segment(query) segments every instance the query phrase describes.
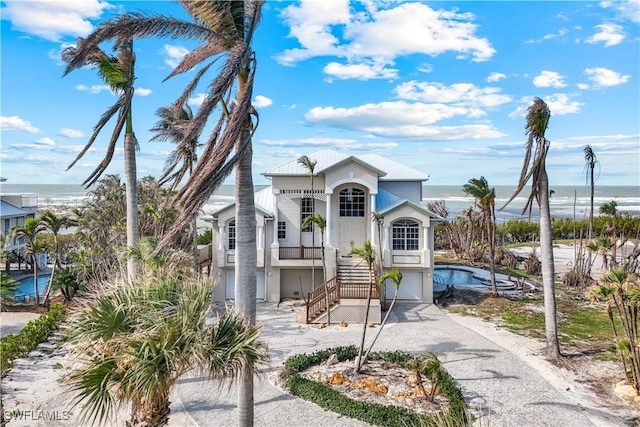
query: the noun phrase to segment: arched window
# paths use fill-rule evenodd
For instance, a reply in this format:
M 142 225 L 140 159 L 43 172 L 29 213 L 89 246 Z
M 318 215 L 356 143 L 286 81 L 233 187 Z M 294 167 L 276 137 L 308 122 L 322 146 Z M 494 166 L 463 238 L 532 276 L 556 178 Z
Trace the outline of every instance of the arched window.
M 340 191 L 339 195 L 340 199 L 339 206 L 339 213 L 341 217 L 365 217 L 365 195 L 363 190 L 355 188 L 347 188 Z
M 392 225 L 392 242 L 393 250 L 419 250 L 419 225 L 417 221 L 406 219 L 402 219 L 394 222 Z
M 231 250 L 235 250 L 236 244 L 236 235 L 235 220 L 231 220 L 228 224 L 227 237 L 228 235 L 228 249 Z

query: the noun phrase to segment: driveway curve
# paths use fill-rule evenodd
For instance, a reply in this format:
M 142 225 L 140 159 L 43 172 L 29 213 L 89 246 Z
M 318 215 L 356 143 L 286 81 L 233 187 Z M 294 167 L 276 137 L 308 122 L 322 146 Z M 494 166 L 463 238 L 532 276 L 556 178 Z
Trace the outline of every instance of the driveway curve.
M 396 306 L 388 324 L 379 337 L 374 350 L 401 350 L 416 354 L 428 351 L 438 354 L 447 370 L 457 382 L 472 410 L 482 420 L 481 425 L 500 426 L 595 426 L 582 407 L 570 401 L 526 363 L 504 348 L 460 324 L 434 305 L 401 303 Z M 343 327 L 336 325 L 321 329 L 316 326 L 296 323 L 296 314 L 292 309 L 278 308 L 275 304 L 258 303 L 257 322 L 264 325 L 263 336 L 268 342 L 271 354 L 271 363 L 263 378 L 254 380 L 255 426 L 361 426 L 367 424 L 326 411 L 311 403 L 282 392 L 269 381 L 268 375 L 282 367 L 283 361 L 293 354 L 310 353 L 320 349 L 359 343 L 361 325 L 354 324 Z M 206 426 L 237 426 L 236 388 L 217 388 L 209 382 L 190 376 L 179 381 L 176 395 L 188 413 L 193 425 Z M 367 337 L 372 340 L 373 332 Z

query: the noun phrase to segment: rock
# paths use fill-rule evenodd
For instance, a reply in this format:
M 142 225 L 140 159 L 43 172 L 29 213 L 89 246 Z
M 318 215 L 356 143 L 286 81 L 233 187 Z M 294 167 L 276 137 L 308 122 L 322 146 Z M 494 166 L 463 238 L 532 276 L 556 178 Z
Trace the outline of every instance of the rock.
M 635 401 L 633 402 L 640 403 L 640 396 L 635 396 L 633 400 Z
M 632 385 L 628 384 L 624 384 L 618 383 L 615 387 L 614 392 L 619 396 L 626 399 L 635 399 L 638 395 L 637 391 Z
M 382 395 L 387 395 L 388 389 L 378 378 L 374 377 L 368 377 L 355 382 L 353 387 L 363 389 L 365 388 Z
M 342 320 L 340 322 L 340 326 L 345 327 L 349 326 L 348 325 L 348 323 L 346 321 Z
M 372 322 L 369 322 L 367 326 L 369 327 L 367 328 L 374 328 L 375 326 L 376 325 Z
M 339 363 L 339 361 L 337 356 L 335 353 L 330 355 L 326 362 L 326 365 L 334 365 L 338 363 Z
M 310 376 L 312 380 L 321 383 L 326 384 L 328 381 L 327 377 L 323 372 L 319 371 L 313 371 Z
M 321 323 L 318 325 L 318 329 L 322 329 L 326 327 L 326 324 L 325 323 Z
M 346 386 L 351 384 L 351 381 L 343 374 L 339 372 L 334 372 L 336 373 L 331 374 L 328 379 L 329 384 L 341 386 Z

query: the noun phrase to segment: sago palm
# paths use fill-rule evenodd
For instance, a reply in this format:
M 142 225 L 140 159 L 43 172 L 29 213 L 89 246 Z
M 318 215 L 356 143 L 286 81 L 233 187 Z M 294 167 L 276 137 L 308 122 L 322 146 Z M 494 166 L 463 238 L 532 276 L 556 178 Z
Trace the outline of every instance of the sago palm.
M 64 76 L 74 70 L 88 65 L 96 68 L 101 78 L 118 97 L 115 103 L 105 111 L 95 126 L 94 131 L 86 145 L 67 169 L 76 164 L 92 146 L 105 125 L 116 115 L 116 122 L 108 145 L 105 157 L 83 183 L 88 187 L 97 182 L 112 160 L 117 142 L 124 128 L 124 151 L 125 169 L 127 246 L 132 247 L 138 243 L 139 237 L 136 155 L 138 144 L 133 128 L 132 100 L 134 95 L 135 69 L 135 54 L 133 50 L 133 39 L 129 37 L 115 37 L 114 49 L 118 51 L 118 56 L 108 56 L 98 45 L 108 39 L 95 39 L 95 32 L 86 39 L 78 38 L 76 46 L 66 48 L 61 55 L 67 65 Z M 136 266 L 133 260 L 129 259 L 127 263 L 127 274 L 129 282 L 136 279 Z
M 556 312 L 555 285 L 553 246 L 550 207 L 549 209 L 549 187 L 546 163 L 550 142 L 545 136 L 549 123 L 551 113 L 546 103 L 541 99 L 536 97 L 528 109 L 525 128 L 528 137 L 523 165 L 518 183 L 513 195 L 509 199 L 502 208 L 506 207 L 524 188 L 531 180 L 531 191 L 523 209 L 523 213 L 528 212 L 530 217 L 534 201 L 537 201 L 539 208 L 540 238 L 540 248 L 541 252 L 545 317 L 546 345 L 545 354 L 547 359 L 553 360 L 561 357 L 558 339 Z
M 248 371 L 254 372 L 259 364 L 268 361 L 266 344 L 258 339 L 260 328 L 246 324 L 237 312 L 227 311 L 211 324 L 206 319 L 210 295 L 210 286 L 207 282 L 166 277 L 149 280 L 142 279 L 138 284 L 125 283 L 102 291 L 96 299 L 89 300 L 80 312 L 71 322 L 68 336 L 79 365 L 65 379 L 74 394 L 74 405 L 82 404 L 83 419 L 104 422 L 110 420 L 121 405 L 130 404 L 131 410 L 128 426 L 165 426 L 170 416 L 169 398 L 172 388 L 180 377 L 189 372 L 208 376 L 216 380 L 237 382 L 242 372 Z

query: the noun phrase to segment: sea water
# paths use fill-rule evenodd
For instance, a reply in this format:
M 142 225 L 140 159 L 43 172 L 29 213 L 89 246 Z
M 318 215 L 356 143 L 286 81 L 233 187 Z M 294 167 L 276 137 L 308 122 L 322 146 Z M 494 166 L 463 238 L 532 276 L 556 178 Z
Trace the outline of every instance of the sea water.
M 88 190 L 79 185 L 47 184 L 15 184 L 1 183 L 0 193 L 36 194 L 40 208 L 51 206 L 64 206 L 70 208 L 79 207 L 87 196 Z M 583 219 L 588 217 L 590 202 L 589 187 L 583 186 L 551 186 L 550 208 L 553 217 L 561 217 Z M 616 200 L 618 212 L 640 215 L 640 186 L 596 186 L 594 197 L 595 215 L 597 215 L 599 206 Z M 461 185 L 431 185 L 427 183 L 423 185 L 423 196 L 422 205 L 426 208 L 429 203 L 439 200 L 444 200 L 452 218 L 464 210 L 474 205 L 474 199 L 464 195 Z M 526 187 L 506 208 L 499 210 L 513 194 L 514 186 L 495 186 L 496 194 L 496 214 L 499 220 L 505 220 L 513 218 L 528 218 L 522 211 L 529 195 L 530 188 Z M 202 210 L 207 215 L 234 201 L 235 189 L 233 185 L 223 185 L 211 197 Z M 537 205 L 534 201 L 533 218 L 537 218 Z M 266 185 L 257 185 L 254 190 L 259 191 L 267 187 Z

